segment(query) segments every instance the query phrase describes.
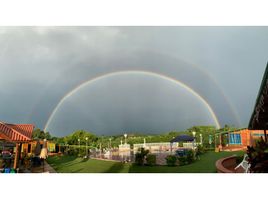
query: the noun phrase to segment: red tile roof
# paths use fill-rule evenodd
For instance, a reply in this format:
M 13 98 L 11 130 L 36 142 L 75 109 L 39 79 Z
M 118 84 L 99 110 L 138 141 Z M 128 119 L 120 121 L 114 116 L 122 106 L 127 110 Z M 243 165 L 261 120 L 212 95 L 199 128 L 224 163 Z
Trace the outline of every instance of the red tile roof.
M 28 141 L 32 139 L 32 134 L 34 127 L 34 125 L 30 124 L 11 124 L 5 123 L 0 121 L 0 139 L 1 137 L 6 140 L 18 142 L 19 141 Z

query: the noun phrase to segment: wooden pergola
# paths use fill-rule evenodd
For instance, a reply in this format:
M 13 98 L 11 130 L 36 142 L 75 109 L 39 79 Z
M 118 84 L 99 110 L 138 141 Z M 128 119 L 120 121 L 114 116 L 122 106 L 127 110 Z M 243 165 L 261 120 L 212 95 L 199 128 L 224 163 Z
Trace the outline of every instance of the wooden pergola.
M 268 62 L 265 70 L 261 85 L 259 91 L 254 108 L 248 127 L 248 129 L 253 130 L 264 130 L 265 141 L 267 142 L 267 136 L 266 131 L 268 127 Z
M 16 169 L 18 165 L 19 158 L 21 153 L 21 147 L 23 143 L 27 143 L 31 142 L 34 125 L 30 124 L 11 124 L 5 123 L 0 121 L 0 139 L 16 144 L 16 151 L 14 160 L 14 164 L 13 168 Z

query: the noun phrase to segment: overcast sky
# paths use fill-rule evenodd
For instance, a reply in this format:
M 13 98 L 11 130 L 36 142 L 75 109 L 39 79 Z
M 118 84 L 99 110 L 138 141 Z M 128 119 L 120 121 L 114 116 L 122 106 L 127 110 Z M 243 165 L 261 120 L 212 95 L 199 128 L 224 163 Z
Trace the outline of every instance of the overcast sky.
M 56 106 L 65 95 L 84 82 L 109 73 L 129 70 L 136 71 L 147 71 L 177 80 L 191 88 L 203 98 L 210 106 L 216 115 L 221 126 L 228 124 L 246 128 L 252 112 L 268 57 L 268 27 L 263 27 L 0 27 L 0 121 L 12 123 L 33 123 L 37 127 L 43 129 Z M 215 121 L 208 108 L 203 102 L 187 89 L 164 78 L 135 73 L 126 73 L 102 78 L 92 82 L 74 92 L 62 102 L 48 124 L 47 130 L 58 136 L 66 135 L 77 129 L 84 129 L 100 135 L 117 134 L 128 132 L 161 133 L 173 130 L 183 130 L 194 125 L 215 125 Z

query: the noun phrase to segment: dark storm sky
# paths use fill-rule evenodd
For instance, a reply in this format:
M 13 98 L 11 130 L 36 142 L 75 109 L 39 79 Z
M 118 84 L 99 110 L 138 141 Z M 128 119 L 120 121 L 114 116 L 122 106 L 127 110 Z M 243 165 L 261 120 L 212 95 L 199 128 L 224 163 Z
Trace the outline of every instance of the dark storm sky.
M 34 123 L 37 127 L 44 128 L 53 110 L 65 95 L 84 82 L 109 73 L 128 70 L 139 71 L 148 71 L 170 77 L 179 81 L 190 87 L 206 100 L 215 113 L 221 125 L 228 124 L 239 126 L 247 126 L 256 98 L 265 67 L 268 60 L 268 27 L 263 27 L 0 27 L 0 120 L 12 123 Z M 63 102 L 47 126 L 47 130 L 54 135 L 66 135 L 77 129 L 84 129 L 99 134 L 120 134 L 124 132 L 134 132 L 157 133 L 173 130 L 182 130 L 193 125 L 215 125 L 214 121 L 206 106 L 188 90 L 167 80 L 155 77 L 130 73 L 101 79 L 89 84 L 74 93 Z

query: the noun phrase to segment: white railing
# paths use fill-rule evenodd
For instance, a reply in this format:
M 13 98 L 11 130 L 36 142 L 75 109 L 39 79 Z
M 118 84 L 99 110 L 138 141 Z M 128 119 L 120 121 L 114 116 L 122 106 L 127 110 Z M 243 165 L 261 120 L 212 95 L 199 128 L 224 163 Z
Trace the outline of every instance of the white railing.
M 164 143 L 150 143 L 134 144 L 133 146 L 134 148 L 149 147 L 160 147 L 158 148 L 162 147 L 166 147 L 170 148 L 171 144 L 172 143 L 166 142 L 162 142 Z M 172 145 L 173 147 L 177 147 L 178 145 L 178 143 L 173 143 Z

